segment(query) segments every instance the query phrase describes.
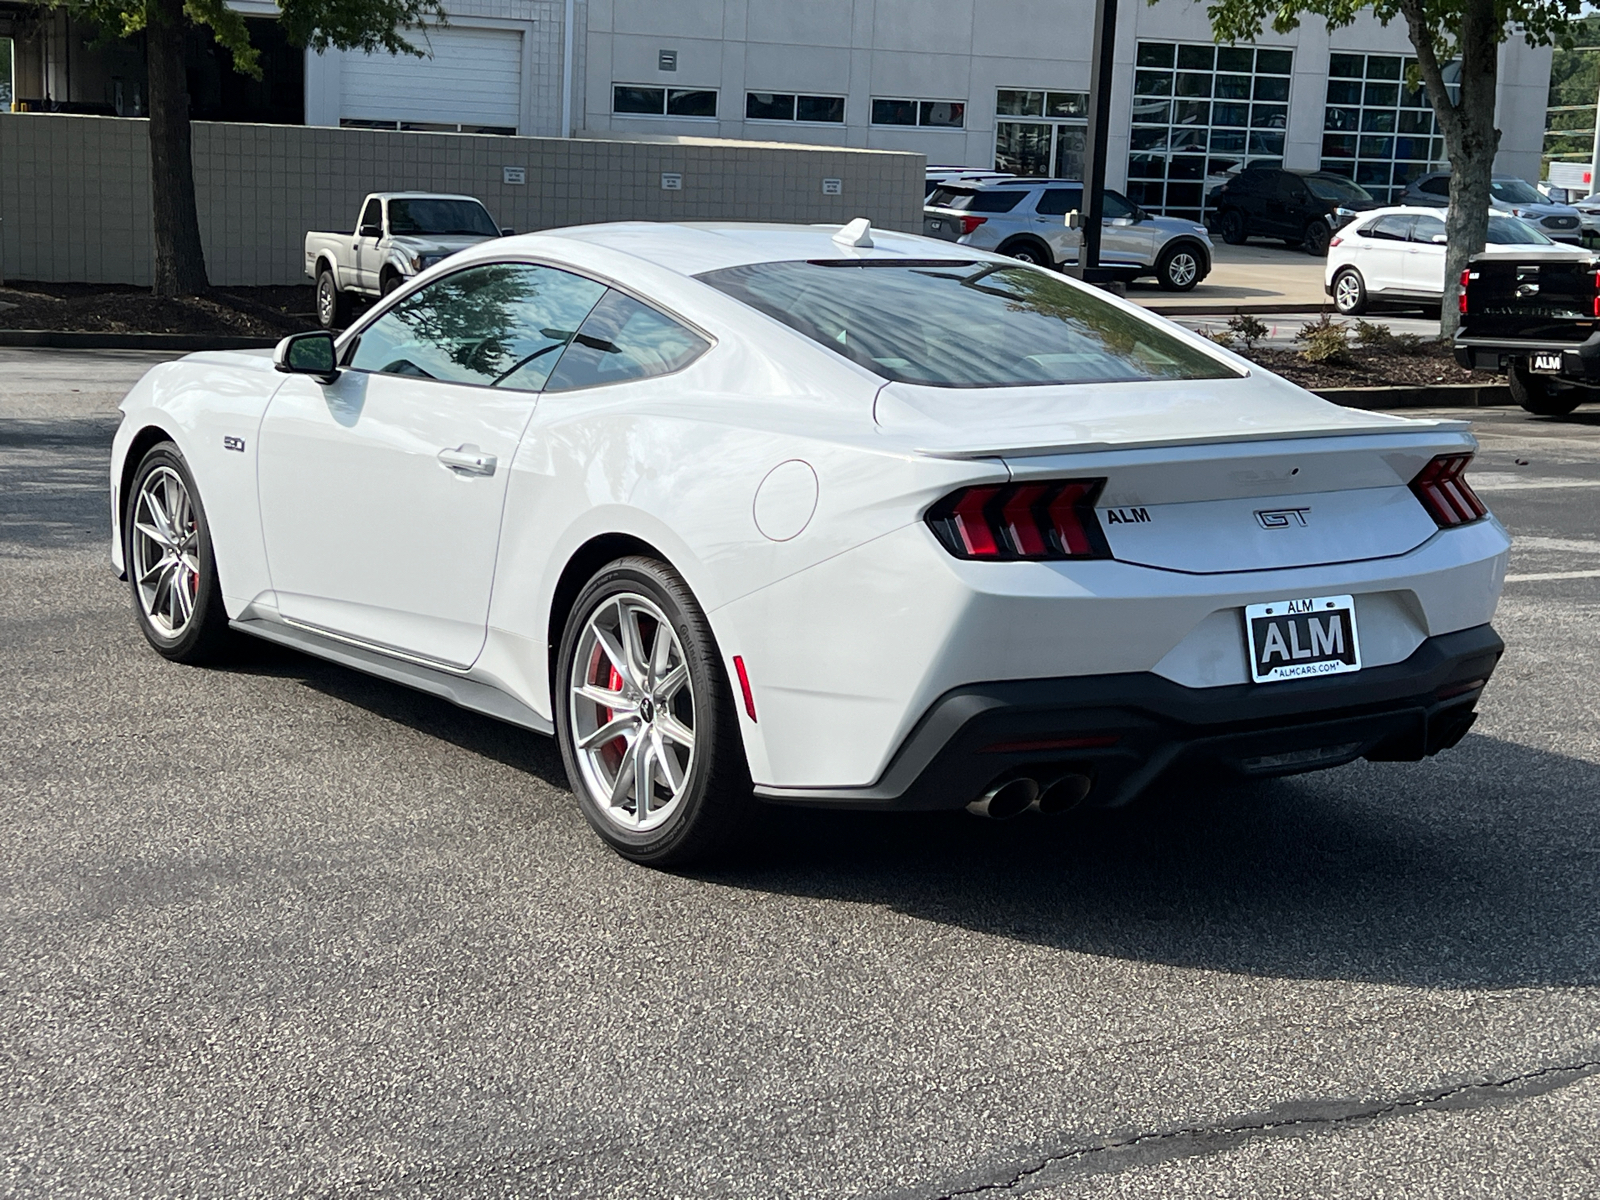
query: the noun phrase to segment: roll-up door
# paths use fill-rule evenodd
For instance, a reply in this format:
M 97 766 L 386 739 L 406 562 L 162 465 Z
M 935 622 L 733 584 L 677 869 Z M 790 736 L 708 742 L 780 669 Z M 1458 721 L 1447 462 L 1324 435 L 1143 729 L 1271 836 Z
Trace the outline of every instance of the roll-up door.
M 459 124 L 469 128 L 483 126 L 515 131 L 520 125 L 522 86 L 522 31 L 515 30 L 450 27 L 405 32 L 408 39 L 421 48 L 431 50 L 431 57 L 346 52 L 341 65 L 341 117 L 350 120 L 397 122 L 433 126 Z

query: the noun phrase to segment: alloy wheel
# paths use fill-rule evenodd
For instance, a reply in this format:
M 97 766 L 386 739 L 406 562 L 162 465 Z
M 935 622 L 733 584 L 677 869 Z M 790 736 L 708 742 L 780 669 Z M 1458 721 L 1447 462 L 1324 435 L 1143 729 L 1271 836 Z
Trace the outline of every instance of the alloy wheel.
M 316 297 L 319 321 L 324 328 L 331 328 L 335 322 L 337 298 L 336 291 L 331 274 L 325 272 L 319 276 Z
M 135 501 L 132 527 L 131 566 L 140 603 L 151 627 L 162 637 L 177 639 L 185 632 L 194 616 L 200 584 L 199 527 L 195 506 L 181 477 L 171 467 L 159 466 L 144 477 Z
M 1198 263 L 1193 255 L 1185 251 L 1179 251 L 1172 256 L 1167 267 L 1167 278 L 1175 289 L 1181 290 L 1193 283 L 1198 273 Z
M 1347 272 L 1339 276 L 1335 283 L 1335 306 L 1342 312 L 1347 313 L 1354 312 L 1361 304 L 1361 284 L 1354 275 Z
M 631 833 L 652 830 L 668 820 L 683 800 L 694 765 L 696 746 L 696 697 L 682 642 L 661 609 L 647 597 L 631 592 L 609 597 L 588 617 L 574 653 L 569 681 L 572 747 L 584 785 L 607 821 Z

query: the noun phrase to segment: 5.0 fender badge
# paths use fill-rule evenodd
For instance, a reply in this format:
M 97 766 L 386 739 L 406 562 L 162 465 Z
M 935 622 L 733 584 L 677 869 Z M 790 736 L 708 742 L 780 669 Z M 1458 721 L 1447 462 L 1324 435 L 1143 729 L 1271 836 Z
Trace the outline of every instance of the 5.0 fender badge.
M 225 450 L 240 452 L 242 453 L 245 449 L 245 442 L 243 438 L 231 436 L 223 436 L 223 446 Z

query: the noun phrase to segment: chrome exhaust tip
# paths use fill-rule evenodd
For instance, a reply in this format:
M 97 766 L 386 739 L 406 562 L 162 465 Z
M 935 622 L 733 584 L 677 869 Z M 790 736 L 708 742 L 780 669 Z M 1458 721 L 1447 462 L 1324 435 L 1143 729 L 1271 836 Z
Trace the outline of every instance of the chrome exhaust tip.
M 1031 778 L 1022 777 L 1011 779 L 995 784 L 980 797 L 967 805 L 967 810 L 975 815 L 1000 820 L 1016 816 L 1027 810 L 1039 796 L 1039 784 Z
M 1043 787 L 1030 805 L 1031 810 L 1046 815 L 1054 815 L 1066 812 L 1077 807 L 1088 795 L 1092 786 L 1092 779 L 1086 774 L 1070 773 L 1059 777 Z

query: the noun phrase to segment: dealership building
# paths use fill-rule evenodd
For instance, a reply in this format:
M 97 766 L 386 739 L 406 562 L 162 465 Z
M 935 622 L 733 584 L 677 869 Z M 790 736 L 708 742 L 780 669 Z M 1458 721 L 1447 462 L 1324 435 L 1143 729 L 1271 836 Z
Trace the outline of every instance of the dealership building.
M 190 39 L 191 112 L 203 119 L 456 132 L 620 138 L 668 134 L 919 151 L 931 162 L 1078 178 L 1083 168 L 1094 7 L 1085 0 L 449 0 L 450 23 L 412 36 L 429 57 L 297 51 L 277 31 L 273 4 L 236 0 L 262 53 L 263 79 L 242 79 L 204 34 Z M 1120 7 L 1111 111 L 1109 181 L 1151 211 L 1198 216 L 1207 183 L 1242 162 L 1262 160 L 1347 174 L 1383 200 L 1414 175 L 1444 164 L 1444 147 L 1424 95 L 1407 84 L 1409 45 L 1402 25 L 1381 26 L 1369 17 L 1331 34 L 1316 19 L 1288 34 L 1265 33 L 1254 45 L 1215 46 L 1200 2 L 1125 0 Z M 145 109 L 142 53 L 133 42 L 105 48 L 81 19 L 0 0 L 0 39 L 9 39 L 16 107 L 140 117 Z M 1534 180 L 1539 174 L 1551 54 L 1514 38 L 1502 48 L 1497 120 L 1503 135 L 1497 169 Z

